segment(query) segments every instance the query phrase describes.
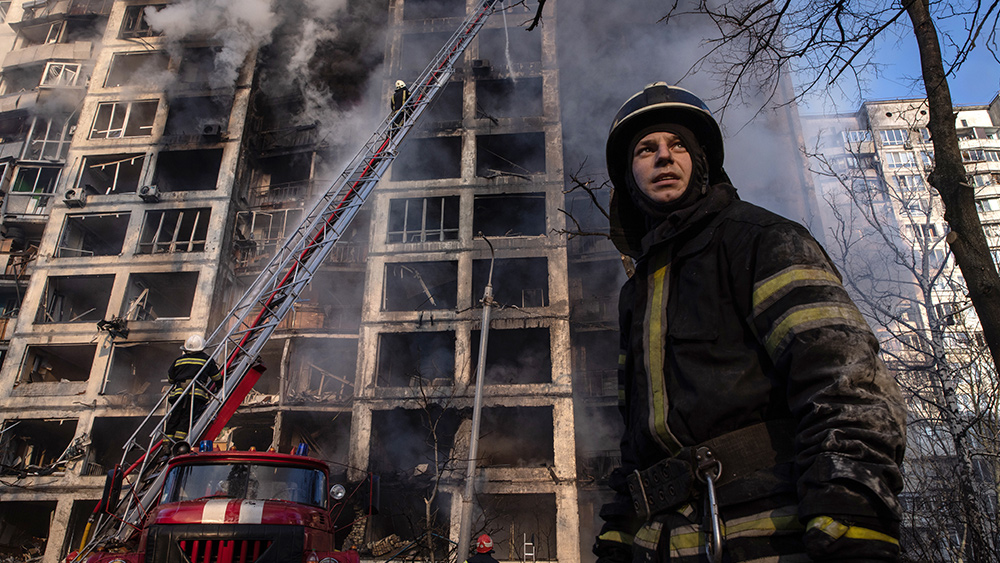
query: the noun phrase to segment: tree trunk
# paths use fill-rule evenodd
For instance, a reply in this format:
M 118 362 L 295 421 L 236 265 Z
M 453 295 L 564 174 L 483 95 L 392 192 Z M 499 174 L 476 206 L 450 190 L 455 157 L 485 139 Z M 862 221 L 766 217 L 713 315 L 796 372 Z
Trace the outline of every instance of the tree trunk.
M 927 181 L 938 191 L 945 206 L 945 218 L 951 231 L 946 239 L 966 282 L 970 298 L 979 318 L 985 339 L 998 373 L 1000 373 L 1000 277 L 991 257 L 987 241 L 975 205 L 974 190 L 969 184 L 956 133 L 955 116 L 937 34 L 929 12 L 928 0 L 910 0 L 905 6 L 912 23 L 918 46 L 928 102 L 929 121 L 928 127 L 932 135 L 935 165 Z
M 946 239 L 964 276 L 973 305 L 976 310 L 995 365 L 1000 369 L 1000 282 L 975 205 L 974 189 L 969 185 L 956 133 L 954 112 L 936 30 L 929 12 L 928 0 L 910 0 L 905 5 L 916 36 L 928 102 L 929 126 L 933 141 L 935 166 L 927 181 L 938 191 L 945 206 L 945 218 L 951 231 Z M 959 487 L 962 499 L 961 509 L 967 540 L 964 552 L 969 562 L 988 561 L 990 543 L 981 525 L 970 453 L 960 419 L 953 381 L 949 377 L 943 381 L 946 404 L 945 416 L 959 460 Z M 935 350 L 935 354 L 943 354 L 943 350 Z

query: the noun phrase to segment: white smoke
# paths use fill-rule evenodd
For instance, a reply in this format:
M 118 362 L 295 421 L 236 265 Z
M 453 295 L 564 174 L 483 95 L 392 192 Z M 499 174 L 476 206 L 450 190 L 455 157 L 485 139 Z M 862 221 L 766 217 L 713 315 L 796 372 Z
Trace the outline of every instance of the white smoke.
M 181 40 L 196 38 L 209 38 L 221 45 L 221 49 L 216 52 L 214 71 L 209 84 L 214 88 L 230 88 L 235 85 L 239 70 L 251 52 L 271 42 L 272 33 L 278 24 L 278 19 L 272 8 L 271 0 L 184 0 L 158 10 L 154 7 L 146 7 L 145 17 L 151 28 L 162 33 L 172 41 L 175 48 Z

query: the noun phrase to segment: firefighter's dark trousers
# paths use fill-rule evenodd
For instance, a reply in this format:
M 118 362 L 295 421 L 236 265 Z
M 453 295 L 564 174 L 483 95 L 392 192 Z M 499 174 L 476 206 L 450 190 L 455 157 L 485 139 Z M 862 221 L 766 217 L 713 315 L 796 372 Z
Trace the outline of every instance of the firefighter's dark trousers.
M 209 400 L 199 397 L 194 397 L 193 414 L 192 418 L 191 406 L 192 396 L 189 394 L 185 394 L 178 399 L 173 412 L 167 421 L 165 427 L 165 434 L 167 438 L 177 442 L 186 441 L 188 437 L 189 422 L 196 421 L 204 411 Z

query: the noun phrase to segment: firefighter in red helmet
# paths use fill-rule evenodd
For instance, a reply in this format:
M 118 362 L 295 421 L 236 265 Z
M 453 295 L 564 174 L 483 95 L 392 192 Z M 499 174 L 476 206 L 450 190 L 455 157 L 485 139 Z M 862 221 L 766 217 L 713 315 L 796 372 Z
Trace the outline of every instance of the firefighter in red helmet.
M 494 552 L 492 538 L 487 534 L 482 534 L 477 538 L 476 554 L 467 559 L 465 563 L 498 563 L 498 561 L 490 555 Z

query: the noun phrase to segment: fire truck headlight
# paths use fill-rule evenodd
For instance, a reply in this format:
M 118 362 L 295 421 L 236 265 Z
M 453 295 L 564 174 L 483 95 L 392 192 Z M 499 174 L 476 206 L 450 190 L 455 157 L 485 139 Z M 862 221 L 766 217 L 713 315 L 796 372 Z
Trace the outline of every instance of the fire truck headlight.
M 336 484 L 331 487 L 330 492 L 331 497 L 336 500 L 342 500 L 346 494 L 346 490 L 344 486 L 340 484 Z

